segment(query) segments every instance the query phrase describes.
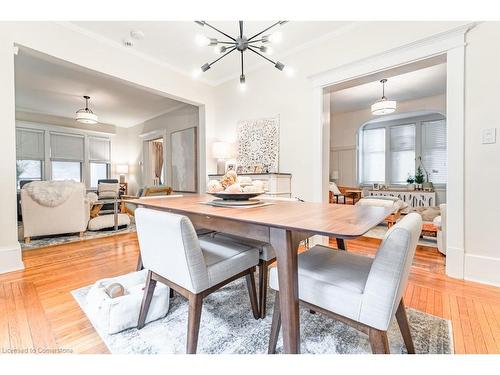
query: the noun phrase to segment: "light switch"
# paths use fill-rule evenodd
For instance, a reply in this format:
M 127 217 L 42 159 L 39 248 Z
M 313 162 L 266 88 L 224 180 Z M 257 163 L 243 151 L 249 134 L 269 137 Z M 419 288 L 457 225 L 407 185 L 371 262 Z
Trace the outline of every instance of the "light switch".
M 482 144 L 492 144 L 496 143 L 496 128 L 490 128 L 488 129 L 483 129 L 482 132 Z

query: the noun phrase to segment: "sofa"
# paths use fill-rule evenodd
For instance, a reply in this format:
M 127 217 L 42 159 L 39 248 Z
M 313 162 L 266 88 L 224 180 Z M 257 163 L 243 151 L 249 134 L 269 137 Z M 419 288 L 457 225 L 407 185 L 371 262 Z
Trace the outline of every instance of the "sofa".
M 21 206 L 23 222 L 24 236 L 25 243 L 30 243 L 31 237 L 71 233 L 80 233 L 81 236 L 86 231 L 90 214 L 90 203 L 87 198 L 85 184 L 71 181 L 35 181 L 23 186 L 20 192 L 21 196 Z

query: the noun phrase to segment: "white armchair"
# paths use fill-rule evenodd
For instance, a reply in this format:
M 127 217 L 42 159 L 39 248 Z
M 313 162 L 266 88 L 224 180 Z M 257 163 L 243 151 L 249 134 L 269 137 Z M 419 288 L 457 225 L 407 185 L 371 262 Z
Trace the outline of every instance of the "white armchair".
M 447 247 L 446 238 L 446 204 L 442 204 L 438 207 L 440 207 L 440 216 L 438 216 L 432 221 L 437 228 L 437 243 L 438 249 L 442 254 L 446 255 L 446 245 Z
M 89 203 L 86 197 L 86 191 L 84 183 L 71 183 L 67 181 L 36 181 L 25 185 L 21 191 L 21 205 L 23 221 L 24 237 L 26 243 L 30 243 L 31 237 L 69 233 L 80 233 L 81 236 L 86 231 L 90 214 L 90 210 Z

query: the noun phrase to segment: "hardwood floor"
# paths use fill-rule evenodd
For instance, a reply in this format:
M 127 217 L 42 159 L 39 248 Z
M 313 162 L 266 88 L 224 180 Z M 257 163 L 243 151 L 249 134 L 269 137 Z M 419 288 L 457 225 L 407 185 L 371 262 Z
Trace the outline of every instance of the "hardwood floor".
M 135 233 L 115 236 L 23 252 L 26 270 L 0 275 L 0 353 L 11 349 L 54 352 L 95 353 L 108 353 L 107 349 L 70 293 L 74 289 L 89 285 L 99 279 L 134 271 L 137 262 L 138 246 Z M 404 299 L 407 306 L 452 320 L 455 353 L 500 353 L 500 288 L 453 279 L 444 275 L 444 257 L 434 249 L 420 246 L 417 251 Z M 380 240 L 368 238 L 346 242 L 348 250 L 370 256 L 374 256 Z

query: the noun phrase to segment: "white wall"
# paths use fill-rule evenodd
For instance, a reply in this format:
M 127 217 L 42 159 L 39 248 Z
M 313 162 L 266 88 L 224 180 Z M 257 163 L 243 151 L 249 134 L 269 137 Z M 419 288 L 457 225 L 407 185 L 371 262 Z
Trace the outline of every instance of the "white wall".
M 498 71 L 500 64 L 500 50 L 497 43 L 500 39 L 500 22 L 486 22 L 471 30 L 467 37 L 466 57 L 465 134 L 465 247 L 466 251 L 465 268 L 465 278 L 500 285 L 500 248 L 499 239 L 500 217 L 500 201 L 499 197 L 500 177 L 500 110 L 498 89 L 500 85 L 500 75 Z M 496 128 L 497 136 L 497 144 L 481 144 L 481 131 L 486 128 Z
M 132 193 L 135 194 L 138 187 L 145 184 L 141 166 L 142 158 L 143 139 L 142 135 L 158 131 L 166 135 L 165 151 L 167 156 L 167 163 L 165 167 L 167 185 L 171 185 L 171 160 L 169 156 L 171 148 L 170 136 L 173 132 L 193 127 L 199 127 L 199 108 L 191 105 L 186 105 L 128 129 L 127 130 L 129 142 L 129 147 L 116 158 L 129 158 L 129 164 L 134 171 L 129 174 L 129 178 L 135 179 L 132 185 Z M 199 180 L 199 189 L 205 186 L 205 170 L 203 167 L 203 174 L 201 174 L 199 169 L 198 182 Z M 205 153 L 199 153 L 198 161 L 199 165 L 205 165 L 206 161 Z
M 20 247 L 17 238 L 15 170 L 15 114 L 14 63 L 13 46 L 18 44 L 72 63 L 131 82 L 165 96 L 192 104 L 202 106 L 204 117 L 200 123 L 210 131 L 214 124 L 213 88 L 203 83 L 194 81 L 187 75 L 182 75 L 171 70 L 168 66 L 132 53 L 119 44 L 96 38 L 56 22 L 0 22 L 0 101 L 0 131 L 2 135 L 3 145 L 0 149 L 0 192 L 2 211 L 0 218 L 0 272 L 22 268 Z M 201 146 L 200 153 L 205 154 L 204 142 Z M 205 175 L 205 165 L 200 165 L 200 170 Z M 204 136 L 205 132 L 204 128 L 199 131 Z

